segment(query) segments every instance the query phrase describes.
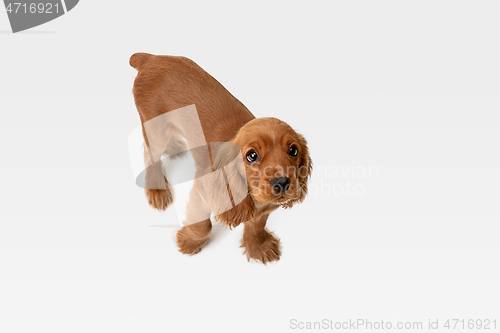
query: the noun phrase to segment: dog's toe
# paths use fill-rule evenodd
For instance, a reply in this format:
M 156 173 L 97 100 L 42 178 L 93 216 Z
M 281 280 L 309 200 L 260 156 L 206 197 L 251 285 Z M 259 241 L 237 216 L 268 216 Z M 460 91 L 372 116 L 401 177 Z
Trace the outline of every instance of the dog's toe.
M 173 200 L 171 193 L 169 191 L 162 189 L 147 189 L 145 190 L 149 205 L 154 208 L 160 211 L 164 211 L 171 204 Z
M 268 262 L 277 261 L 280 259 L 281 253 L 281 249 L 280 240 L 273 235 L 270 231 L 263 241 L 258 243 L 254 242 L 242 245 L 242 247 L 245 247 L 245 252 L 246 256 L 249 261 L 252 259 L 264 263 L 262 264 L 267 264 Z

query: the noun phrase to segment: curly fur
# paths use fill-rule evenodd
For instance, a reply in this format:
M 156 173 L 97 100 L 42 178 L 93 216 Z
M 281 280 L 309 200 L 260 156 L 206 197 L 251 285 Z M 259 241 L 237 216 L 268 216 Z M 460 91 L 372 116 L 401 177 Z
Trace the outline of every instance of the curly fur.
M 145 53 L 136 53 L 130 59 L 130 65 L 138 70 L 133 89 L 134 99 L 142 122 L 145 145 L 146 179 L 146 195 L 151 206 L 159 210 L 165 210 L 173 200 L 167 180 L 157 164 L 162 154 L 174 154 L 186 148 L 182 139 L 182 129 L 158 126 L 146 134 L 145 125 L 148 121 L 174 110 L 195 104 L 208 149 L 208 153 L 198 152 L 197 175 L 187 208 L 187 219 L 176 235 L 176 241 L 180 252 L 191 255 L 198 253 L 208 241 L 211 229 L 210 214 L 214 213 L 216 220 L 231 228 L 244 224 L 244 231 L 241 243 L 248 260 L 255 260 L 265 264 L 279 260 L 281 253 L 280 240 L 265 228 L 268 215 L 278 207 L 289 208 L 305 199 L 308 190 L 307 185 L 312 169 L 312 162 L 305 138 L 284 122 L 275 118 L 255 118 L 251 112 L 216 80 L 189 58 L 170 56 L 156 56 Z M 289 184 L 286 190 L 277 192 L 270 182 L 275 178 L 283 179 L 288 178 Z M 252 151 L 259 155 L 258 161 L 248 161 L 244 158 Z M 291 147 L 298 149 L 296 156 L 290 153 Z M 227 143 L 217 147 L 213 143 Z

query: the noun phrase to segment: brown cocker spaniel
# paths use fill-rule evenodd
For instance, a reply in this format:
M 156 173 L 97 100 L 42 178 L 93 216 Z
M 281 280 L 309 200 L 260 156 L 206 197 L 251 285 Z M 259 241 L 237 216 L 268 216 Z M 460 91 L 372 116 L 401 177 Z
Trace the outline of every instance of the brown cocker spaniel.
M 150 206 L 163 211 L 173 200 L 169 184 L 161 165 L 161 156 L 168 155 L 171 159 L 189 149 L 196 160 L 196 176 L 187 209 L 187 219 L 175 237 L 180 252 L 191 255 L 199 252 L 208 240 L 212 226 L 209 214 L 214 214 L 216 220 L 231 228 L 243 223 L 244 229 L 241 245 L 244 249 L 248 259 L 254 259 L 264 263 L 279 260 L 281 253 L 279 239 L 264 228 L 270 213 L 279 207 L 288 208 L 303 201 L 307 193 L 307 183 L 311 175 L 312 163 L 305 138 L 296 132 L 286 123 L 275 118 L 255 118 L 251 112 L 216 80 L 190 59 L 174 56 L 157 56 L 145 53 L 135 53 L 130 59 L 130 65 L 138 70 L 133 89 L 134 99 L 141 119 L 145 144 L 145 191 Z M 207 144 L 201 146 L 189 137 L 199 123 Z M 178 109 L 182 111 L 176 121 L 185 122 L 178 127 L 174 122 L 156 121 Z M 187 120 L 181 117 L 194 110 L 200 122 Z

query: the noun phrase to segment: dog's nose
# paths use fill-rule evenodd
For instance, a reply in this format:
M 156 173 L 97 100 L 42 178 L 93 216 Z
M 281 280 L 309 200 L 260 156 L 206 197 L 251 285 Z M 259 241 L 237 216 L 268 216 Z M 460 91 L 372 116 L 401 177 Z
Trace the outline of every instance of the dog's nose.
M 291 182 L 289 178 L 287 177 L 275 177 L 277 178 L 273 178 L 270 182 L 271 186 L 275 192 L 279 194 L 287 191 L 289 187 Z

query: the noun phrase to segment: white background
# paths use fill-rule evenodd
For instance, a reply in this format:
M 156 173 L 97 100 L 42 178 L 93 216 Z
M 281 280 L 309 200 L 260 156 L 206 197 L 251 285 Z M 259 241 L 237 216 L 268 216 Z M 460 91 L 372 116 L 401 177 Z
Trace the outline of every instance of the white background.
M 22 33 L 11 34 L 6 12 L 0 9 L 0 222 L 0 332 L 291 332 L 290 319 L 301 321 L 365 319 L 376 321 L 423 321 L 426 328 L 428 319 L 496 319 L 500 327 L 499 206 L 500 78 L 500 5 L 495 1 L 409 1 L 255 2 L 244 5 L 232 2 L 136 1 L 86 1 L 60 18 Z M 135 186 L 128 155 L 127 136 L 140 122 L 130 93 L 136 71 L 127 65 L 131 53 L 140 52 L 189 56 L 222 83 L 257 116 L 273 116 L 285 120 L 308 139 L 316 170 L 307 202 L 272 214 L 268 226 L 282 239 L 283 255 L 277 264 L 248 263 L 239 248 L 242 226 L 230 232 L 219 232 L 201 253 L 190 258 L 177 252 L 172 237 L 179 220 L 173 207 L 163 214 L 149 208 L 142 190 Z M 379 173 L 368 178 L 319 173 L 320 168 L 332 169 L 375 166 Z M 364 187 L 362 196 L 339 192 L 348 182 Z

